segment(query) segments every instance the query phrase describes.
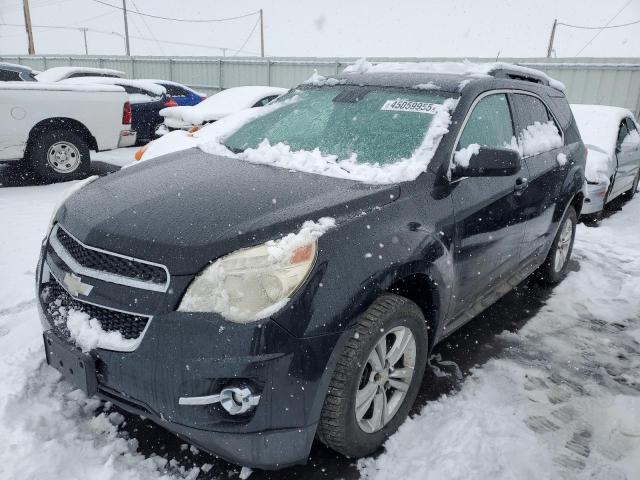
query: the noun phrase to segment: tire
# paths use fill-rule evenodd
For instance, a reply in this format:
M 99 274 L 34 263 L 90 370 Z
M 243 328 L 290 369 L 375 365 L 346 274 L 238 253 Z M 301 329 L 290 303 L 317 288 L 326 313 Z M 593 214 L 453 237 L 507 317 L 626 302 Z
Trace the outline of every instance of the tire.
M 632 185 L 631 189 L 628 190 L 625 194 L 628 200 L 629 200 L 633 199 L 635 195 L 638 188 L 638 185 L 640 181 L 640 169 L 636 175 L 636 176 Z
M 55 181 L 67 181 L 86 177 L 89 173 L 90 167 L 90 152 L 86 143 L 80 134 L 74 131 L 61 129 L 44 132 L 33 139 L 28 148 L 28 158 L 32 168 L 39 177 Z
M 353 335 L 346 344 L 338 360 L 323 407 L 317 433 L 319 439 L 329 447 L 348 457 L 362 457 L 375 452 L 390 435 L 394 433 L 406 418 L 417 396 L 424 373 L 427 359 L 428 337 L 426 321 L 419 307 L 412 301 L 394 294 L 383 294 L 359 317 Z M 370 358 L 379 359 L 374 347 L 384 338 L 388 353 L 394 353 L 393 347 L 403 344 L 402 339 L 409 338 L 408 331 L 416 344 L 414 350 L 409 339 L 404 353 L 393 364 L 395 369 L 383 369 L 379 374 L 373 369 Z M 371 397 L 367 409 L 361 408 L 362 415 L 360 421 L 356 417 L 356 395 L 359 391 L 361 399 Z M 376 414 L 382 404 L 383 394 L 388 416 L 376 429 Z M 410 370 L 407 366 L 413 364 L 413 374 L 409 377 Z M 397 390 L 398 380 L 405 386 Z M 398 354 L 390 356 L 393 361 Z M 361 403 L 366 407 L 367 400 Z
M 550 284 L 557 284 L 566 276 L 573 247 L 577 221 L 577 216 L 574 208 L 569 206 L 561 222 L 547 257 L 537 272 L 537 277 L 544 282 Z M 567 236 L 567 228 L 571 228 Z M 560 263 L 558 256 L 563 259 Z

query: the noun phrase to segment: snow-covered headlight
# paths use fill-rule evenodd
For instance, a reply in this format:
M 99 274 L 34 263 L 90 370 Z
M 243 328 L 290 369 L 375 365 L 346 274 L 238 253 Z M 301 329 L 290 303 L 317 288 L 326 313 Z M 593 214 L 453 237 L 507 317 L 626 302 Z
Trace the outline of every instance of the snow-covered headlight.
M 292 294 L 306 279 L 315 262 L 317 251 L 317 237 L 336 224 L 333 219 L 323 218 L 318 222 L 305 222 L 300 232 L 255 247 L 239 250 L 220 258 L 204 269 L 192 282 L 185 293 L 178 310 L 188 312 L 217 312 L 232 322 L 247 323 L 265 318 L 284 307 Z

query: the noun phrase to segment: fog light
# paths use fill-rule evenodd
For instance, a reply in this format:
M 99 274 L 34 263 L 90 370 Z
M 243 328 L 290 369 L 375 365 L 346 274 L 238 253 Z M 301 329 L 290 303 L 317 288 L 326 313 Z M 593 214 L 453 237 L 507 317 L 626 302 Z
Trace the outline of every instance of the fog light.
M 244 413 L 248 411 L 258 404 L 260 397 L 259 395 L 253 395 L 250 389 L 245 387 L 246 388 L 225 388 L 220 393 L 220 402 L 223 408 L 231 415 L 236 415 Z
M 236 387 L 224 388 L 219 394 L 199 397 L 179 397 L 179 405 L 207 405 L 219 402 L 224 409 L 231 415 L 237 415 L 247 412 L 259 404 L 260 395 L 253 394 L 251 390 L 247 387 L 240 388 Z

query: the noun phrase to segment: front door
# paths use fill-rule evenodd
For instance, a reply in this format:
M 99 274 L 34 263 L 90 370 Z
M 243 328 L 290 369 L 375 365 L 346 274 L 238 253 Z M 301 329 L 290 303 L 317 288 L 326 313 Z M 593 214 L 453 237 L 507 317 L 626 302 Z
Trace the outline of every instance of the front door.
M 627 118 L 620 124 L 616 147 L 617 169 L 614 184 L 610 196 L 612 198 L 630 189 L 635 179 L 639 167 L 640 153 L 640 136 L 632 119 Z
M 456 232 L 454 258 L 455 285 L 452 297 L 452 322 L 454 322 L 478 300 L 509 277 L 518 262 L 519 248 L 524 232 L 520 199 L 516 187 L 528 174 L 523 164 L 521 171 L 512 176 L 492 177 L 456 178 L 454 169 L 452 197 L 456 224 Z M 505 93 L 495 93 L 482 97 L 475 105 L 465 124 L 456 148 L 457 152 L 472 145 L 504 148 L 511 143 L 514 136 L 514 127 L 509 103 Z

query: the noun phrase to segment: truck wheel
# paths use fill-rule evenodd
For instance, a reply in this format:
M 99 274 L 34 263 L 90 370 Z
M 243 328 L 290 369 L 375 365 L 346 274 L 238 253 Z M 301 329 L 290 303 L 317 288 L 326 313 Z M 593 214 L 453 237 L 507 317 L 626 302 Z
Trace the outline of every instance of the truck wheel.
M 68 130 L 52 130 L 41 134 L 32 139 L 28 152 L 29 159 L 33 169 L 40 177 L 56 181 L 66 181 L 86 177 L 90 169 L 90 151 L 84 140 L 78 133 Z
M 566 276 L 574 242 L 577 220 L 577 216 L 574 208 L 569 206 L 561 222 L 557 233 L 547 257 L 545 261 L 538 271 L 538 276 L 543 282 L 551 284 L 557 284 Z
M 318 438 L 329 447 L 349 457 L 362 457 L 370 454 L 379 448 L 390 435 L 394 433 L 406 418 L 419 390 L 425 370 L 428 342 L 426 322 L 420 308 L 410 300 L 394 294 L 382 294 L 360 317 L 353 332 L 338 360 L 323 407 L 318 428 Z

